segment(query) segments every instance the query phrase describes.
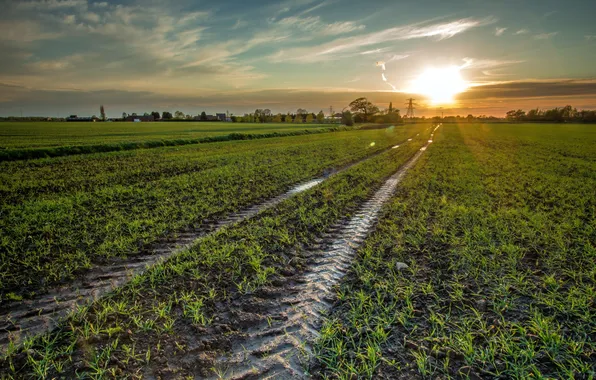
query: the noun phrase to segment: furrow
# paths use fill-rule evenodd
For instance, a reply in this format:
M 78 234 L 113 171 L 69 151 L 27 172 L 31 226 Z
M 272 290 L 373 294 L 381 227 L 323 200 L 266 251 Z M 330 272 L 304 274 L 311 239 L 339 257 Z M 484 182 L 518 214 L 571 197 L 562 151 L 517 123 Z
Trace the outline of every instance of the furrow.
M 339 169 L 329 169 L 324 176 L 297 184 L 287 192 L 232 214 L 220 220 L 204 223 L 200 228 L 180 233 L 166 241 L 154 245 L 148 250 L 150 254 L 132 256 L 124 259 L 115 259 L 110 263 L 92 268 L 82 277 L 66 285 L 60 286 L 29 299 L 4 305 L 0 311 L 0 320 L 4 321 L 0 326 L 0 352 L 4 352 L 11 341 L 18 345 L 25 339 L 55 328 L 68 314 L 125 284 L 133 277 L 145 271 L 147 267 L 155 264 L 191 247 L 196 240 L 239 222 L 253 217 L 262 211 L 275 206 L 291 197 L 314 187 L 329 178 L 358 164 L 381 154 L 394 147 L 389 147 L 366 157 L 356 162 Z
M 265 289 L 244 297 L 231 307 L 241 307 L 244 318 L 255 322 L 241 332 L 231 351 L 217 358 L 214 368 L 218 378 L 222 377 L 232 379 L 300 378 L 308 376 L 308 365 L 312 356 L 310 345 L 318 336 L 319 320 L 331 309 L 334 299 L 334 288 L 350 268 L 355 252 L 374 227 L 383 205 L 391 198 L 405 174 L 418 160 L 432 142 L 432 137 L 438 126 L 432 132 L 430 139 L 420 150 L 383 184 L 379 190 L 367 201 L 363 203 L 358 212 L 349 220 L 331 229 L 331 233 L 321 247 L 307 252 L 310 263 L 308 269 L 297 278 L 293 278 L 274 288 Z M 262 305 L 268 305 L 263 310 Z

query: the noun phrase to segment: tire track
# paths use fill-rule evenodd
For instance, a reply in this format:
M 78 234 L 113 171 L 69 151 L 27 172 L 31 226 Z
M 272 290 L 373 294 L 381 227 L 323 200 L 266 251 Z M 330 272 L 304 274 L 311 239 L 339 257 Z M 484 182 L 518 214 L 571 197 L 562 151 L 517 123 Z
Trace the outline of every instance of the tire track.
M 317 247 L 308 251 L 306 255 L 310 265 L 302 274 L 286 278 L 280 285 L 267 288 L 237 300 L 226 313 L 225 317 L 240 326 L 247 326 L 232 344 L 233 350 L 217 359 L 213 368 L 214 378 L 245 379 L 278 379 L 307 377 L 309 364 L 313 355 L 309 344 L 317 338 L 320 319 L 331 309 L 334 299 L 333 288 L 337 285 L 350 268 L 356 251 L 374 227 L 383 205 L 392 197 L 397 187 L 409 169 L 413 167 L 431 143 L 438 125 L 431 133 L 430 138 L 423 147 L 379 188 L 375 194 L 362 205 L 354 217 L 332 228 Z
M 232 225 L 253 217 L 262 211 L 273 207 L 291 197 L 312 188 L 325 180 L 358 164 L 396 147 L 392 146 L 381 150 L 344 167 L 327 169 L 322 177 L 299 183 L 284 193 L 217 220 L 203 222 L 199 228 L 179 233 L 173 237 L 153 245 L 149 249 L 149 254 L 136 255 L 91 268 L 83 277 L 61 286 L 53 288 L 44 293 L 29 299 L 4 305 L 0 311 L 0 352 L 5 352 L 10 342 L 19 345 L 23 340 L 55 328 L 68 314 L 125 284 L 133 277 L 145 271 L 147 267 L 172 256 L 191 247 L 194 241 Z

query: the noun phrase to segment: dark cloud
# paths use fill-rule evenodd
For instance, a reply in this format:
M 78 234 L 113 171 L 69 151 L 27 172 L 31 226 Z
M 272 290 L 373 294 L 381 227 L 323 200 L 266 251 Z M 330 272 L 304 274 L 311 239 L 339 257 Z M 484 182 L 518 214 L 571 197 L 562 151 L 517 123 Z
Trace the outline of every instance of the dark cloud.
M 204 109 L 210 110 L 227 109 L 240 113 L 251 111 L 257 108 L 269 108 L 276 112 L 292 111 L 300 107 L 317 111 L 324 105 L 332 105 L 339 110 L 357 97 L 365 96 L 374 103 L 384 106 L 391 102 L 398 107 L 408 96 L 418 97 L 421 105 L 420 110 L 427 113 L 437 109 L 415 95 L 390 92 L 340 91 L 273 89 L 256 91 L 211 93 L 207 95 L 165 95 L 157 92 L 145 91 L 108 90 L 88 91 L 83 88 L 76 90 L 40 90 L 0 83 L 0 115 L 13 114 L 18 107 L 39 110 L 48 114 L 55 114 L 57 110 L 63 114 L 74 113 L 97 108 L 99 104 L 104 104 L 117 115 L 123 111 L 147 111 L 152 109 L 169 110 L 180 109 L 186 112 L 197 112 Z M 457 113 L 471 112 L 475 113 L 500 114 L 509 107 L 513 108 L 517 103 L 520 107 L 575 104 L 582 108 L 593 108 L 596 97 L 596 82 L 564 81 L 556 82 L 513 82 L 477 87 L 459 96 L 460 100 L 469 100 L 461 106 L 443 107 L 446 112 Z M 536 104 L 536 98 L 540 98 L 540 103 Z
M 575 80 L 555 80 L 553 81 L 524 81 L 508 82 L 474 87 L 458 96 L 458 100 L 499 99 L 531 98 L 538 97 L 552 97 L 569 96 L 596 95 L 596 80 L 583 81 Z

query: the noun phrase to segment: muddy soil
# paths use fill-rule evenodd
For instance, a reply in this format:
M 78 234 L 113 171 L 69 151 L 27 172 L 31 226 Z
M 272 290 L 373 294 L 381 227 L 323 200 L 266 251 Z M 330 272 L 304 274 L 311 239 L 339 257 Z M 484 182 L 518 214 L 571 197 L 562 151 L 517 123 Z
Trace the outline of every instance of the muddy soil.
M 217 305 L 215 312 L 216 318 L 212 326 L 201 333 L 194 343 L 197 348 L 168 360 L 168 367 L 176 368 L 200 378 L 257 379 L 273 378 L 277 379 L 310 377 L 309 369 L 312 358 L 311 344 L 317 337 L 322 317 L 332 308 L 335 301 L 335 288 L 350 268 L 356 251 L 373 229 L 383 206 L 391 197 L 407 171 L 412 167 L 432 142 L 432 139 L 392 176 L 355 212 L 353 217 L 343 221 L 325 233 L 315 246 L 309 248 L 300 255 L 304 261 L 303 270 L 288 268 L 270 285 L 250 294 L 238 295 L 229 303 Z
M 312 188 L 331 176 L 344 171 L 364 161 L 381 154 L 392 148 L 389 147 L 341 168 L 328 168 L 321 177 L 297 184 L 285 193 L 252 206 L 219 220 L 205 220 L 197 227 L 179 233 L 145 249 L 143 254 L 134 255 L 126 258 L 115 258 L 96 266 L 74 281 L 48 290 L 44 293 L 23 301 L 3 304 L 0 310 L 0 352 L 4 352 L 10 341 L 18 345 L 25 339 L 53 329 L 71 312 L 80 306 L 85 305 L 123 285 L 136 275 L 140 274 L 149 266 L 166 259 L 190 247 L 195 240 L 252 217 L 264 210 L 275 206 L 288 198 Z

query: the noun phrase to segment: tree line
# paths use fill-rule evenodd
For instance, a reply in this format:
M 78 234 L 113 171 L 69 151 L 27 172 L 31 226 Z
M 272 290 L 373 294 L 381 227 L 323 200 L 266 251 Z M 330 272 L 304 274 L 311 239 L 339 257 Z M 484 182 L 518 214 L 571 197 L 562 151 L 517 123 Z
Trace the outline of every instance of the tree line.
M 241 116 L 230 114 L 229 118 L 234 122 L 252 123 L 339 123 L 350 126 L 356 123 L 398 124 L 405 121 L 412 122 L 424 122 L 428 121 L 450 123 L 473 122 L 563 122 L 596 123 L 596 110 L 578 110 L 570 105 L 541 110 L 537 108 L 526 111 L 520 109 L 507 111 L 505 118 L 482 115 L 475 116 L 471 114 L 466 116 L 424 117 L 405 118 L 401 116 L 399 109 L 394 108 L 391 102 L 387 109 L 382 109 L 365 98 L 361 97 L 354 100 L 340 112 L 327 115 L 321 110 L 315 114 L 299 107 L 296 112 L 280 113 L 275 114 L 269 109 L 257 109 L 252 113 L 248 113 Z M 154 111 L 150 113 L 144 113 L 143 116 L 153 116 L 154 120 L 163 120 L 210 121 L 210 117 L 203 111 L 198 115 L 186 114 L 180 111 L 171 112 L 167 111 L 160 112 Z M 64 121 L 64 118 L 41 117 L 22 117 L 10 116 L 8 117 L 0 117 L 0 121 Z M 105 112 L 102 105 L 100 112 L 103 120 L 105 120 Z M 129 115 L 123 112 L 122 119 L 126 119 Z M 129 116 L 138 116 L 135 112 Z M 92 119 L 100 119 L 93 116 Z
M 562 107 L 554 107 L 556 108 L 542 110 L 538 108 L 532 109 L 527 112 L 521 109 L 508 111 L 506 114 L 506 119 L 510 121 L 544 122 L 596 122 L 596 110 L 579 110 L 569 105 Z

